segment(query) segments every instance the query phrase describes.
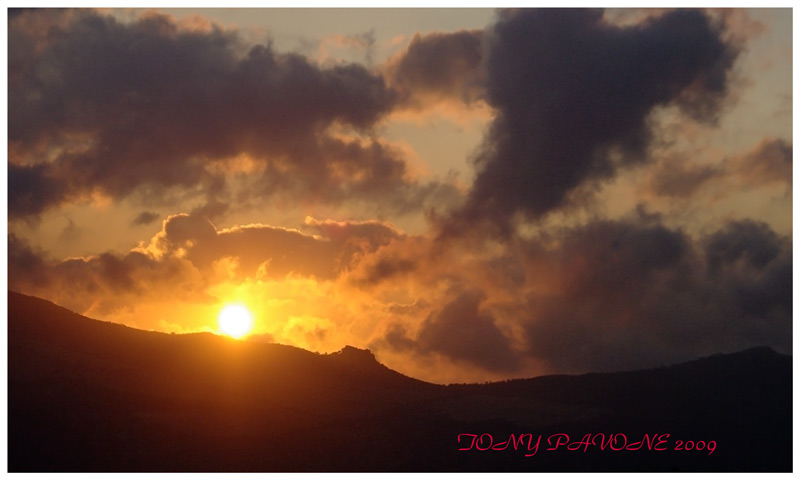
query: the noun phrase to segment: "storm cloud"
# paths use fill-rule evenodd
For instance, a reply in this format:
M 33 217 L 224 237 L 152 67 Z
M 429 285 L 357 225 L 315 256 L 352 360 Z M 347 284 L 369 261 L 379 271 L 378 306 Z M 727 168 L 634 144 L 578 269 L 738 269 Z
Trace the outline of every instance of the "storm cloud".
M 497 111 L 475 159 L 478 172 L 465 205 L 445 219 L 444 232 L 461 232 L 475 225 L 492 226 L 497 233 L 509 235 L 516 215 L 535 220 L 569 203 L 572 193 L 591 182 L 611 178 L 622 167 L 646 162 L 653 135 L 648 118 L 656 107 L 674 105 L 693 119 L 713 122 L 728 90 L 728 75 L 739 52 L 732 43 L 725 42 L 722 28 L 701 11 L 672 11 L 629 27 L 614 26 L 605 20 L 602 11 L 571 9 L 538 9 L 501 12 L 497 23 L 488 33 L 487 76 L 487 102 Z

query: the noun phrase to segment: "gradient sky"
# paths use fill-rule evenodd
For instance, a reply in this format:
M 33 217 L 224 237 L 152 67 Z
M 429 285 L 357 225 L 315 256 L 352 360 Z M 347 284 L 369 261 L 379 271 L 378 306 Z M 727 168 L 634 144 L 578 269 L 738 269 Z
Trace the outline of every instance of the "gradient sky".
M 792 352 L 792 12 L 788 9 L 684 11 L 654 10 L 207 10 L 133 10 L 10 10 L 8 28 L 8 288 L 45 298 L 90 317 L 166 332 L 216 331 L 216 314 L 226 302 L 245 302 L 257 317 L 253 338 L 329 353 L 348 345 L 371 349 L 380 361 L 410 376 L 437 382 L 478 381 L 545 374 L 644 368 L 762 344 Z

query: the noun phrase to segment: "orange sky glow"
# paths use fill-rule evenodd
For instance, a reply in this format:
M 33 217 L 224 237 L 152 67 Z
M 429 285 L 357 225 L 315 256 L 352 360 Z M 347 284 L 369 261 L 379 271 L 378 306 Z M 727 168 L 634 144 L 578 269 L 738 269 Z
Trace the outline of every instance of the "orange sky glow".
M 434 10 L 33 10 L 8 13 L 8 289 L 44 298 L 89 317 L 167 333 L 218 332 L 217 317 L 224 304 L 242 303 L 253 313 L 254 327 L 244 340 L 287 344 L 318 352 L 335 352 L 347 345 L 370 349 L 382 363 L 409 376 L 442 383 L 644 368 L 762 344 L 791 353 L 792 271 L 792 16 L 789 10 Z

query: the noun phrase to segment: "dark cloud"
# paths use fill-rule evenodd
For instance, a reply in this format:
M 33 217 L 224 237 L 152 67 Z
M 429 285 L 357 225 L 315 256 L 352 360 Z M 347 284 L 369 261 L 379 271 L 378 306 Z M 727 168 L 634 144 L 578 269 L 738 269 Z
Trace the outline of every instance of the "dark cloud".
M 381 77 L 354 63 L 323 68 L 302 56 L 277 52 L 269 45 L 247 46 L 237 34 L 212 27 L 205 31 L 181 29 L 168 17 L 152 14 L 126 24 L 92 10 L 64 11 L 39 10 L 17 14 L 9 24 L 9 142 L 17 160 L 9 172 L 10 218 L 34 215 L 59 203 L 98 189 L 114 198 L 125 197 L 144 187 L 154 194 L 168 187 L 193 187 L 215 182 L 212 172 L 226 171 L 229 159 L 245 154 L 255 162 L 257 179 L 248 194 L 262 197 L 284 193 L 312 201 L 344 202 L 352 198 L 382 202 L 385 196 L 395 195 L 383 204 L 413 192 L 417 186 L 406 179 L 406 165 L 400 153 L 372 137 L 371 130 L 394 106 L 397 98 Z M 334 127 L 353 135 L 345 138 L 331 133 Z M 225 198 L 214 198 L 209 208 L 226 203 Z
M 131 220 L 131 225 L 136 226 L 142 226 L 150 224 L 154 222 L 160 218 L 159 214 L 155 212 L 146 211 L 142 211 L 135 217 Z
M 563 207 L 622 168 L 648 162 L 653 139 L 649 115 L 658 107 L 675 106 L 687 117 L 713 123 L 728 90 L 728 75 L 738 52 L 720 26 L 698 11 L 667 12 L 623 27 L 607 23 L 599 10 L 503 11 L 492 30 L 419 35 L 378 74 L 358 65 L 320 66 L 299 55 L 278 53 L 269 45 L 247 45 L 237 34 L 216 29 L 188 30 L 157 14 L 126 23 L 90 10 L 13 12 L 9 27 L 9 219 L 29 219 L 51 207 L 97 193 L 142 199 L 169 193 L 203 192 L 192 213 L 168 216 L 151 242 L 129 252 L 54 260 L 13 234 L 9 235 L 9 288 L 47 297 L 78 311 L 110 312 L 144 300 L 208 302 L 205 292 L 219 281 L 307 277 L 326 282 L 337 294 L 369 289 L 375 305 L 359 305 L 366 316 L 377 310 L 391 322 L 376 345 L 430 359 L 429 355 L 503 374 L 534 363 L 553 373 L 630 369 L 764 344 L 791 352 L 792 242 L 761 223 L 743 219 L 699 238 L 643 213 L 618 220 L 591 220 L 578 227 L 537 231 L 532 239 L 515 235 L 515 218 L 538 219 Z M 438 219 L 446 234 L 488 228 L 508 237 L 491 245 L 475 237 L 444 246 L 428 236 L 405 235 L 388 223 L 307 220 L 298 230 L 257 224 L 220 229 L 212 223 L 231 208 L 269 198 L 278 205 L 310 202 L 390 204 L 395 212 L 415 211 L 441 200 L 440 213 L 460 194 L 452 185 L 410 181 L 402 151 L 377 138 L 374 129 L 394 108 L 420 108 L 425 102 L 486 100 L 496 114 L 476 155 L 477 177 L 463 207 Z M 791 184 L 792 145 L 784 140 L 766 139 L 751 151 L 711 167 L 680 159 L 659 164 L 650 186 L 658 195 L 689 197 L 720 178 L 746 186 Z M 132 225 L 149 225 L 159 217 L 155 200 L 132 220 Z M 373 38 L 350 39 L 369 47 Z
M 201 187 L 205 198 L 203 203 L 195 206 L 191 211 L 192 215 L 204 217 L 211 219 L 218 219 L 223 217 L 231 208 L 231 192 L 226 183 L 226 178 L 222 175 L 216 175 L 208 177 Z
M 705 244 L 705 252 L 710 273 L 717 275 L 726 275 L 731 274 L 730 268 L 741 269 L 749 271 L 761 271 L 790 248 L 789 240 L 778 235 L 766 223 L 749 220 L 744 220 L 731 223 L 708 237 Z
M 97 257 L 97 268 L 101 277 L 115 290 L 130 291 L 134 289 L 134 282 L 131 276 L 135 262 L 125 261 L 125 257 L 120 258 L 110 253 L 104 253 Z M 142 255 L 138 253 L 131 253 L 129 258 L 141 257 Z
M 611 177 L 621 166 L 645 162 L 653 135 L 647 119 L 656 106 L 677 105 L 684 113 L 700 120 L 713 121 L 727 90 L 727 78 L 738 51 L 723 39 L 723 30 L 701 11 L 674 11 L 629 27 L 617 27 L 604 20 L 602 11 L 573 9 L 537 9 L 502 11 L 494 28 L 488 33 L 487 78 L 487 101 L 497 112 L 476 158 L 478 173 L 465 206 L 453 214 L 445 224 L 445 231 L 460 231 L 485 222 L 507 235 L 516 214 L 536 219 L 566 204 L 573 192 L 590 182 Z
M 162 228 L 148 243 L 124 254 L 108 252 L 93 256 L 53 260 L 13 234 L 9 234 L 9 288 L 48 298 L 81 313 L 92 307 L 98 313 L 109 313 L 145 299 L 184 297 L 192 301 L 207 302 L 206 288 L 218 281 L 244 278 L 280 280 L 292 275 L 332 281 L 359 261 L 394 240 L 405 236 L 391 225 L 375 221 L 361 222 L 338 222 L 307 219 L 306 227 L 317 231 L 321 235 L 312 235 L 296 230 L 257 224 L 218 229 L 205 217 L 185 214 L 170 215 L 163 221 Z
M 36 215 L 51 205 L 60 203 L 68 197 L 68 187 L 64 182 L 53 175 L 47 165 L 32 165 L 28 166 L 9 163 L 8 168 L 8 213 L 10 221 Z
M 141 297 L 160 298 L 166 296 L 171 299 L 186 298 L 195 301 L 205 301 L 205 296 L 200 293 L 204 285 L 202 280 L 193 275 L 188 265 L 177 258 L 165 258 L 158 260 L 135 250 L 122 255 L 110 252 L 88 257 L 76 257 L 57 260 L 49 258 L 45 252 L 33 248 L 24 239 L 9 234 L 9 289 L 49 298 L 59 304 L 78 312 L 84 312 L 91 308 L 98 314 L 106 314 L 129 306 Z
M 323 236 L 335 242 L 344 244 L 350 242 L 357 242 L 359 245 L 366 241 L 370 250 L 374 250 L 396 238 L 401 238 L 406 236 L 392 225 L 375 220 L 370 220 L 361 222 L 328 220 L 322 221 L 308 217 L 305 221 L 305 225 L 320 233 Z
M 790 238 L 779 235 L 765 223 L 749 220 L 733 221 L 716 232 L 703 239 L 706 269 L 705 280 L 719 302 L 732 311 L 729 319 L 735 332 L 754 344 L 763 343 L 772 345 L 784 351 L 791 351 L 791 324 L 793 299 L 792 284 L 792 243 Z
M 640 369 L 679 362 L 719 352 L 732 352 L 763 344 L 789 354 L 792 349 L 792 239 L 782 236 L 763 223 L 746 220 L 730 222 L 720 229 L 699 237 L 665 225 L 662 218 L 641 210 L 620 220 L 593 220 L 581 226 L 550 230 L 530 239 L 515 238 L 493 253 L 458 262 L 457 254 L 435 266 L 420 261 L 412 275 L 420 291 L 440 292 L 436 286 L 450 285 L 454 295 L 422 294 L 425 310 L 392 310 L 390 323 L 373 346 L 418 355 L 421 363 L 427 354 L 438 354 L 462 365 L 469 364 L 496 372 L 524 375 L 531 373 L 515 370 L 522 365 L 537 365 L 540 373 L 576 373 Z M 402 289 L 399 275 L 389 277 Z M 383 258 L 381 249 L 371 259 Z
M 717 352 L 729 352 L 764 344 L 785 352 L 792 351 L 792 239 L 779 235 L 765 224 L 748 220 L 736 221 L 699 238 L 664 225 L 658 216 L 641 213 L 621 220 L 595 220 L 584 225 L 545 233 L 539 238 L 519 239 L 496 252 L 459 260 L 459 252 L 430 264 L 430 244 L 379 222 L 343 222 L 307 220 L 305 227 L 318 235 L 260 224 L 219 230 L 205 218 L 183 214 L 168 217 L 151 243 L 126 254 L 107 253 L 96 256 L 52 261 L 18 237 L 9 234 L 9 288 L 43 296 L 81 312 L 91 307 L 98 315 L 128 307 L 139 300 L 180 297 L 196 302 L 209 301 L 203 292 L 220 279 L 260 278 L 279 280 L 293 275 L 332 281 L 339 287 L 375 288 L 375 299 L 412 298 L 407 304 L 388 303 L 381 306 L 389 324 L 383 334 L 373 341 L 374 347 L 409 353 L 424 360 L 428 354 L 500 374 L 522 374 L 521 365 L 535 364 L 548 373 L 625 370 L 667 364 Z M 413 292 L 406 291 L 405 280 L 415 285 Z
M 549 249 L 536 245 L 525 262 L 549 277 L 549 292 L 531 292 L 522 311 L 527 312 L 528 320 L 523 322 L 529 347 L 528 355 L 547 364 L 550 371 L 571 372 L 633 369 L 679 361 L 723 351 L 729 352 L 765 343 L 785 352 L 791 352 L 792 270 L 791 242 L 772 231 L 768 226 L 747 221 L 732 223 L 696 243 L 682 232 L 666 228 L 657 221 L 640 219 L 614 222 L 597 222 L 567 232 L 559 248 Z
M 375 138 L 367 141 L 326 137 L 310 138 L 305 142 L 294 146 L 292 152 L 273 161 L 265 172 L 258 178 L 254 189 L 262 195 L 284 194 L 295 203 L 299 197 L 305 202 L 324 201 L 338 203 L 350 197 L 369 198 L 378 198 L 400 192 L 409 187 L 402 179 L 405 173 L 405 164 L 398 151 Z
M 335 247 L 336 253 L 335 259 L 337 272 L 349 270 L 361 260 L 394 241 L 406 238 L 404 234 L 390 224 L 378 221 L 351 222 L 335 221 L 331 220 L 321 221 L 311 218 L 307 218 L 304 225 L 317 232 Z
M 211 219 L 215 219 L 223 217 L 223 215 L 229 211 L 231 206 L 227 203 L 215 198 L 210 198 L 204 203 L 192 209 L 190 214 Z
M 373 344 L 378 348 L 384 344 L 395 350 L 409 351 L 416 348 L 416 342 L 409 337 L 405 329 L 400 324 L 390 324 L 387 329 L 382 339 Z
M 454 33 L 432 33 L 424 35 L 416 34 L 405 51 L 388 61 L 384 68 L 388 83 L 401 95 L 404 102 L 416 108 L 421 108 L 442 99 L 453 99 L 467 103 L 482 98 L 485 94 L 485 87 L 481 77 L 483 54 L 483 30 L 466 31 L 462 30 Z
M 374 285 L 388 278 L 392 278 L 402 274 L 412 272 L 416 269 L 417 265 L 415 261 L 404 258 L 383 256 L 366 265 L 363 277 L 357 277 L 353 280 L 355 284 L 364 286 L 369 285 Z
M 406 281 L 419 282 L 431 275 L 439 275 L 443 273 L 433 266 L 438 260 L 431 256 L 429 239 L 423 236 L 404 236 L 387 239 L 386 243 L 364 255 L 356 257 L 345 273 L 346 282 L 358 288 L 367 290 L 391 283 L 396 285 L 400 282 Z
M 282 278 L 291 273 L 328 279 L 335 275 L 335 250 L 331 243 L 291 229 L 261 225 L 243 226 L 220 231 L 205 217 L 181 214 L 170 216 L 164 223 L 163 229 L 151 242 L 151 250 L 159 257 L 177 256 L 185 259 L 202 271 L 211 271 L 215 263 L 228 257 L 236 261 L 237 275 L 254 278 L 260 276 L 271 278 Z
M 23 239 L 9 232 L 8 237 L 8 286 L 10 290 L 19 291 L 24 291 L 31 288 L 46 287 L 49 283 L 49 278 L 47 274 L 47 259 L 44 252 L 37 250 L 32 247 Z
M 375 221 L 355 222 L 320 221 L 308 218 L 305 225 L 322 235 L 311 235 L 297 230 L 258 224 L 239 226 L 227 229 L 217 229 L 206 217 L 181 214 L 168 217 L 164 222 L 162 231 L 152 239 L 148 251 L 160 258 L 172 256 L 183 258 L 202 271 L 210 271 L 215 263 L 228 257 L 236 261 L 236 274 L 244 277 L 281 279 L 290 274 L 313 277 L 323 280 L 330 280 L 347 270 L 362 257 L 373 252 L 403 235 L 391 225 Z
M 412 350 L 422 353 L 437 353 L 456 361 L 464 362 L 493 371 L 513 371 L 518 365 L 518 359 L 511 350 L 510 341 L 500 330 L 495 323 L 493 316 L 482 311 L 480 305 L 486 297 L 483 293 L 476 291 L 461 292 L 440 310 L 429 315 L 423 322 L 415 339 L 409 338 L 401 326 L 394 324 L 388 328 L 384 338 L 385 342 L 394 349 L 403 350 Z

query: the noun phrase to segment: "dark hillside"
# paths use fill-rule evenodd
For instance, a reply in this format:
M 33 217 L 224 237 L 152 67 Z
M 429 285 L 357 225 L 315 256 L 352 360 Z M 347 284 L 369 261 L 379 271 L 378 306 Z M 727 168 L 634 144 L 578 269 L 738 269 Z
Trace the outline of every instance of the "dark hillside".
M 731 355 L 720 355 L 670 367 L 632 372 L 545 377 L 488 384 L 439 386 L 412 379 L 379 364 L 369 351 L 347 347 L 337 354 L 322 355 L 289 346 L 236 341 L 209 334 L 173 335 L 144 331 L 89 319 L 42 300 L 9 292 L 8 346 L 9 350 L 9 470 L 16 471 L 791 471 L 791 358 L 762 348 Z M 599 433 L 625 433 L 628 445 L 641 440 L 644 434 L 669 434 L 666 451 L 599 449 L 600 442 L 571 451 L 565 445 L 548 452 L 546 443 L 553 434 L 566 433 L 571 441 Z M 526 458 L 527 448 L 500 448 L 512 433 L 543 438 L 537 454 Z M 469 444 L 467 434 L 491 434 L 496 449 L 458 451 Z M 676 441 L 715 441 L 715 451 L 675 451 Z

